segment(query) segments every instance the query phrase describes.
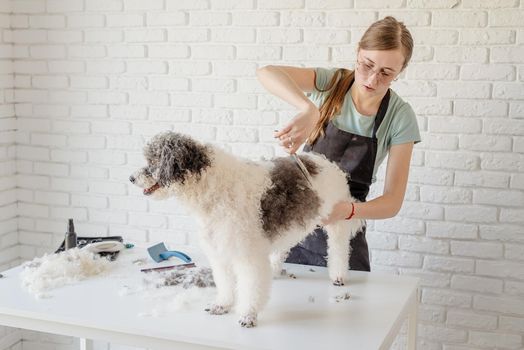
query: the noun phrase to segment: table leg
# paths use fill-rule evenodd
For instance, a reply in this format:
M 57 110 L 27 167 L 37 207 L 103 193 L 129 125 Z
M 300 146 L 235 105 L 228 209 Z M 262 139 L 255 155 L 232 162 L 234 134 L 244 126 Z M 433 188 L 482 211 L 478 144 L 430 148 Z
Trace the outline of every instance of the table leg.
M 94 349 L 93 345 L 93 341 L 89 339 L 84 338 L 80 338 L 80 350 L 92 350 Z
M 415 350 L 416 348 L 417 334 L 417 325 L 418 301 L 418 297 L 415 297 L 412 303 L 408 317 L 408 342 L 407 346 L 408 350 Z

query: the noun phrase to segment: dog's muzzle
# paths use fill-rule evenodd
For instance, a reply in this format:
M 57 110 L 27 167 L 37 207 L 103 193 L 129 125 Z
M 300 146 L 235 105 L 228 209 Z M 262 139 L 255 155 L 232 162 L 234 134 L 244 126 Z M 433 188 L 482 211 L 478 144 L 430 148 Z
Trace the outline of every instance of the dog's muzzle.
M 157 183 L 154 184 L 154 185 L 148 188 L 144 188 L 143 190 L 143 194 L 147 196 L 150 195 L 159 188 L 162 187 Z M 129 178 L 130 182 L 134 184 L 136 184 L 137 179 L 135 176 L 131 175 Z

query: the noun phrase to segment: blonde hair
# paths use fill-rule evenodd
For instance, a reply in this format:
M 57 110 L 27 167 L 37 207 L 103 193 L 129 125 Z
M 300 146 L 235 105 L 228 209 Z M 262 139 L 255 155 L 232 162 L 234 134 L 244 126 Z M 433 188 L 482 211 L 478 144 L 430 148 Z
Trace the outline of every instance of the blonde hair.
M 404 59 L 402 70 L 407 66 L 411 58 L 413 49 L 413 40 L 409 31 L 406 27 L 403 22 L 397 21 L 394 17 L 388 16 L 373 23 L 366 31 L 363 35 L 358 45 L 358 50 L 362 49 L 367 50 L 392 50 L 401 49 Z M 324 126 L 337 115 L 339 114 L 346 95 L 354 78 L 354 71 L 342 68 L 337 70 L 325 89 L 318 88 L 315 80 L 315 90 L 322 92 L 331 91 L 320 107 L 320 117 L 318 122 L 308 139 L 308 144 L 313 144 L 319 137 L 324 135 Z

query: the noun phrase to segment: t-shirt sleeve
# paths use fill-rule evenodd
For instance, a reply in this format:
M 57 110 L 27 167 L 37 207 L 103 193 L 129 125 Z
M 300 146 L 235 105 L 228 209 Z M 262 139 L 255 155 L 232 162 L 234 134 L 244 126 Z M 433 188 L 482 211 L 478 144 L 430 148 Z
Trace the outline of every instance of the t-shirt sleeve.
M 417 143 L 421 141 L 421 138 L 416 116 L 411 106 L 406 102 L 399 110 L 395 115 L 396 122 L 393 127 L 391 139 L 391 145 L 395 145 L 413 142 Z

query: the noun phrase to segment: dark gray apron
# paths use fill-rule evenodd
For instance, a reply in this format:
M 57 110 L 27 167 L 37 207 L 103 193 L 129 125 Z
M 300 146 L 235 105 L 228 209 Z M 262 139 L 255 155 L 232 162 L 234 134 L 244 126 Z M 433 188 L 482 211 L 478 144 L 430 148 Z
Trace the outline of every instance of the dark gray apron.
M 325 128 L 325 135 L 318 138 L 313 145 L 306 145 L 303 150 L 323 154 L 330 160 L 336 163 L 346 172 L 351 195 L 361 202 L 365 202 L 371 185 L 377 150 L 377 143 L 376 133 L 386 113 L 390 97 L 389 88 L 381 103 L 375 118 L 372 137 L 367 137 L 340 130 L 330 121 Z M 327 238 L 326 233 L 320 226 L 303 241 L 291 249 L 286 262 L 308 265 L 326 266 L 327 246 Z M 349 262 L 350 270 L 370 271 L 369 252 L 365 236 L 366 230 L 365 225 L 350 242 L 352 252 Z

